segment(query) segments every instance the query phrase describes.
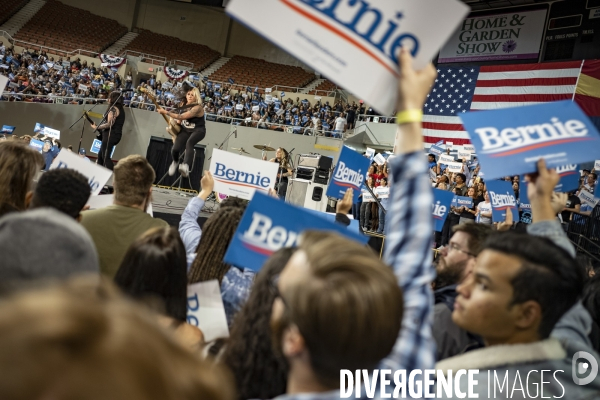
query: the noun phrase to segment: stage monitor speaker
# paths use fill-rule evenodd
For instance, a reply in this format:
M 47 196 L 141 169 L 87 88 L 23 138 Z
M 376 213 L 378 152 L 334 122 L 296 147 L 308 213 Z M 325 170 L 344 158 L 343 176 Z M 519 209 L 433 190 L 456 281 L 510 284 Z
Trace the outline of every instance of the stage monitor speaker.
M 323 195 L 326 189 L 326 185 L 318 184 L 307 180 L 295 179 L 291 179 L 288 185 L 288 189 L 286 195 L 286 202 L 301 207 L 319 211 L 325 212 L 327 208 L 327 197 Z
M 319 160 L 318 169 L 323 170 L 331 170 L 333 162 L 333 160 L 331 157 L 325 156 L 321 156 Z
M 173 144 L 171 139 L 167 138 L 151 136 L 147 151 L 146 158 L 155 170 L 156 178 L 153 184 L 156 184 L 167 172 L 172 160 L 171 151 Z M 200 191 L 199 183 L 202 176 L 202 172 L 205 156 L 205 146 L 197 143 L 194 147 L 195 155 L 192 166 L 190 166 L 190 172 L 189 176 L 192 187 L 189 187 L 188 179 L 182 179 L 181 186 L 182 188 Z M 169 186 L 173 184 L 179 176 L 178 170 L 174 176 L 166 176 L 161 183 L 162 186 Z
M 312 201 L 319 202 L 322 200 L 323 194 L 323 188 L 321 187 L 314 187 L 312 195 Z

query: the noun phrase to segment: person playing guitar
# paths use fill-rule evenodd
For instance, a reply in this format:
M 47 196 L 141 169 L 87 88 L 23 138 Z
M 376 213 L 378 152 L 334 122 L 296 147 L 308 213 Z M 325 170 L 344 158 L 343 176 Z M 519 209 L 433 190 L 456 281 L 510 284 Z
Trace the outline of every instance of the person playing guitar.
M 98 130 L 99 135 L 101 135 L 101 146 L 96 163 L 110 169 L 113 170 L 114 166 L 110 156 L 112 153 L 113 149 L 120 141 L 122 137 L 123 126 L 125 121 L 125 113 L 123 107 L 123 101 L 119 91 L 112 91 L 109 96 L 109 107 L 106 115 L 106 122 L 97 127 L 95 123 L 91 123 L 91 127 Z
M 204 139 L 206 132 L 204 114 L 204 110 L 199 90 L 184 83 L 183 88 L 186 94 L 180 106 L 196 104 L 182 113 L 174 113 L 161 108 L 157 110 L 160 114 L 168 116 L 175 120 L 181 127 L 181 131 L 176 136 L 172 150 L 173 161 L 169 169 L 169 175 L 173 176 L 176 172 L 178 165 L 181 176 L 188 177 L 190 167 L 192 163 L 194 154 L 194 146 L 199 142 Z M 185 149 L 185 155 L 183 163 L 179 165 L 180 153 Z
M 276 157 L 269 160 L 269 162 L 275 162 L 279 164 L 279 170 L 278 168 L 277 178 L 275 186 L 276 191 L 279 198 L 284 199 L 286 195 L 289 177 L 292 176 L 292 169 L 290 168 L 289 157 L 289 153 L 285 149 L 280 147 L 276 152 Z M 267 155 L 263 156 L 263 160 L 266 160 L 266 156 Z

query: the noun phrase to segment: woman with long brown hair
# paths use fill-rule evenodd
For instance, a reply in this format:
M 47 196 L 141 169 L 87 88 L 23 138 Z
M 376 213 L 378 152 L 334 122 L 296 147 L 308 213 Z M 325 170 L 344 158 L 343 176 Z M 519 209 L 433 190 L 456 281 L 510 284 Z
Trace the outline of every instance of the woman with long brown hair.
M 31 148 L 25 143 L 21 141 L 12 140 L 0 142 L 0 217 L 10 212 L 27 210 L 33 194 L 32 189 L 33 181 L 37 173 L 42 169 L 44 162 L 42 155 Z

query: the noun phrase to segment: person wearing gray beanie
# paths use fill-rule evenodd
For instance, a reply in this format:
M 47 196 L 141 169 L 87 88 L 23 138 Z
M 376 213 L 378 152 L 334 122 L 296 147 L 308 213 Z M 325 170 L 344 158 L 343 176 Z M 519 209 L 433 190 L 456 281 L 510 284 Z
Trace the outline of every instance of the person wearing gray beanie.
M 91 238 L 85 229 L 72 218 L 63 213 L 50 208 L 41 208 L 33 210 L 10 214 L 0 219 L 0 285 L 4 288 L 11 288 L 18 285 L 31 283 L 47 279 L 65 279 L 74 275 L 89 273 L 99 275 L 99 264 L 97 251 Z

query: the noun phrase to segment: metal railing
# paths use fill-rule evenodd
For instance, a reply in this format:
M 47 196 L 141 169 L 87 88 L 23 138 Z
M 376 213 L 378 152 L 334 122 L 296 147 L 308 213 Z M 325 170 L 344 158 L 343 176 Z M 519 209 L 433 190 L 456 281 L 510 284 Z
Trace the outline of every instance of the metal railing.
M 224 123 L 232 125 L 238 125 L 245 124 L 244 126 L 267 130 L 274 130 L 273 127 L 280 128 L 285 132 L 293 134 L 296 129 L 302 133 L 295 133 L 307 136 L 328 137 L 334 139 L 343 140 L 343 133 L 341 138 L 337 138 L 332 135 L 338 134 L 332 131 L 326 131 L 322 129 L 317 129 L 305 127 L 301 127 L 290 125 L 266 122 L 262 122 L 267 127 L 259 127 L 260 121 L 254 120 L 247 121 L 248 117 L 244 119 L 237 118 L 220 114 L 214 114 L 206 113 L 206 120 L 211 122 Z M 229 122 L 218 121 L 220 119 L 230 120 Z
M 47 95 L 32 94 L 14 93 L 10 93 L 5 91 L 0 98 L 1 101 L 10 101 L 11 97 L 15 98 L 15 101 L 23 101 L 21 98 L 45 99 L 46 101 L 41 104 L 50 104 L 54 103 L 59 104 L 71 104 L 67 101 L 74 101 L 74 100 L 87 102 L 100 103 L 108 101 L 105 99 L 84 97 L 80 97 L 76 95 L 68 95 L 64 96 L 60 95 L 53 96 Z
M 254 120 L 248 121 L 244 119 L 226 116 L 221 114 L 216 114 L 206 113 L 206 121 L 236 125 L 246 124 L 245 126 L 258 129 L 273 130 L 273 128 L 281 128 L 283 132 L 294 133 L 294 130 L 300 130 L 302 135 L 322 137 L 329 137 L 334 139 L 343 140 L 339 138 L 332 137 L 336 132 L 318 129 L 282 124 L 265 122 L 266 128 L 258 128 L 259 121 Z M 67 104 L 80 105 L 79 102 L 83 102 L 87 104 L 100 103 L 106 102 L 107 99 L 90 98 L 74 96 L 55 96 L 31 94 L 9 93 L 5 93 L 0 97 L 0 101 L 10 101 L 10 96 L 17 99 L 24 98 L 31 98 L 46 99 L 47 101 L 40 104 Z M 138 110 L 142 106 L 154 107 L 152 110 L 145 109 L 143 111 L 156 112 L 156 106 L 152 103 L 143 102 L 132 100 L 125 105 L 131 109 L 133 105 L 137 105 Z M 161 106 L 160 107 L 171 111 L 174 107 Z M 218 121 L 225 118 L 228 122 Z M 73 101 L 77 101 L 77 103 L 69 103 Z
M 186 61 L 180 60 L 172 60 L 168 61 L 168 66 L 179 66 L 190 71 L 193 70 L 194 66 L 194 63 Z
M 258 87 L 262 92 L 266 94 L 265 89 L 270 89 L 272 90 L 271 94 L 275 97 L 279 98 L 281 92 L 290 93 L 294 93 L 306 95 L 308 94 L 300 92 L 306 88 L 299 87 L 291 87 L 280 85 L 276 85 L 269 88 L 264 88 Z M 239 92 L 246 92 L 247 87 L 251 87 L 253 93 L 256 87 L 257 86 L 251 85 L 247 85 L 235 83 L 226 82 L 222 81 L 217 81 L 209 79 L 212 84 L 220 84 L 222 88 L 224 84 L 225 85 L 229 85 L 232 90 L 236 90 Z M 316 96 L 320 96 L 335 97 L 335 91 L 317 91 Z
M 143 62 L 149 63 L 155 65 L 165 66 L 168 62 L 166 57 L 159 56 L 141 52 L 130 50 L 125 50 L 118 56 L 124 58 L 128 56 L 139 58 L 144 60 Z

